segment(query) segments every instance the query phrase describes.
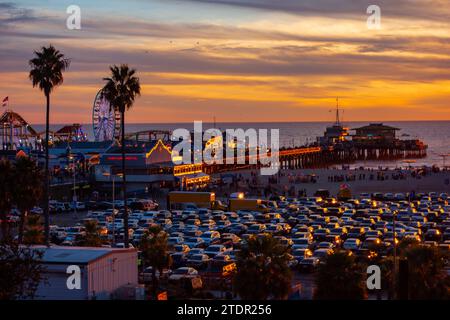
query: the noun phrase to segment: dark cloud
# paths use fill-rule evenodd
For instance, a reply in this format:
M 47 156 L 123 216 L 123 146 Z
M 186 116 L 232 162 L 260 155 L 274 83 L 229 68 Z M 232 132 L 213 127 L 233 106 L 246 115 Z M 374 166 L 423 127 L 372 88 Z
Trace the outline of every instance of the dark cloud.
M 359 16 L 364 16 L 369 5 L 375 4 L 381 7 L 382 13 L 385 17 L 408 18 L 422 18 L 426 19 L 447 21 L 450 17 L 450 12 L 447 0 L 379 0 L 375 2 L 371 0 L 285 0 L 185 0 L 181 0 L 190 2 L 233 6 L 236 7 L 256 9 L 272 11 L 279 11 L 299 15 L 314 15 L 336 17 L 340 16 L 344 17 Z
M 160 38 L 167 39 L 168 43 L 176 44 L 176 40 L 181 39 L 191 39 L 200 40 L 204 39 L 225 40 L 261 40 L 284 41 L 346 41 L 365 42 L 364 38 L 345 38 L 327 37 L 319 38 L 311 36 L 304 36 L 296 34 L 277 31 L 259 30 L 249 28 L 226 25 L 220 25 L 208 23 L 173 23 L 142 21 L 135 21 L 132 23 L 125 21 L 106 19 L 83 19 L 82 29 L 75 31 L 69 31 L 65 29 L 65 21 L 58 17 L 34 17 L 33 25 L 36 26 L 36 30 L 43 29 L 47 31 L 43 32 L 25 32 L 18 28 L 7 30 L 2 36 L 13 36 L 29 38 L 35 37 L 40 38 L 50 37 L 83 38 L 87 39 L 98 38 L 107 39 L 125 37 Z M 37 28 L 38 25 L 43 28 Z
M 11 2 L 3 2 L 5 3 L 0 3 L 0 10 L 11 10 L 16 8 L 17 7 L 16 4 L 15 4 Z
M 64 21 L 57 17 L 38 17 L 29 13 L 29 26 L 36 26 L 35 31 L 25 30 L 21 28 L 7 28 L 2 31 L 2 38 L 24 38 L 38 40 L 69 39 L 116 39 L 120 40 L 129 37 L 138 37 L 144 39 L 167 39 L 167 45 L 176 48 L 179 40 L 192 39 L 192 47 L 183 49 L 185 51 L 200 52 L 205 48 L 209 50 L 221 50 L 232 53 L 235 49 L 241 52 L 245 50 L 251 52 L 259 49 L 242 47 L 241 43 L 247 40 L 256 41 L 260 40 L 267 41 L 291 41 L 307 43 L 309 45 L 293 46 L 296 52 L 303 50 L 305 54 L 319 50 L 323 50 L 341 44 L 357 46 L 356 50 L 361 53 L 382 52 L 389 50 L 412 52 L 432 53 L 438 51 L 449 55 L 450 36 L 388 36 L 390 35 L 368 37 L 351 35 L 345 36 L 333 36 L 324 34 L 318 35 L 306 35 L 266 30 L 259 30 L 241 27 L 203 23 L 175 23 L 136 21 L 132 23 L 104 19 L 90 20 L 83 20 L 83 29 L 78 31 L 70 31 L 64 28 Z M 205 47 L 202 40 L 213 40 L 218 42 L 218 45 Z M 228 40 L 228 45 L 220 44 L 220 40 Z M 20 26 L 27 25 L 25 21 Z M 283 48 L 289 51 L 289 46 Z M 236 41 L 231 45 L 229 41 Z M 0 26 L 3 21 L 0 17 Z
M 154 50 L 145 51 L 93 48 L 80 48 L 64 44 L 57 46 L 72 59 L 72 71 L 92 71 L 107 72 L 108 65 L 113 64 L 128 63 L 144 72 L 201 74 L 264 76 L 292 76 L 302 78 L 312 76 L 347 76 L 351 78 L 406 81 L 431 81 L 443 79 L 450 79 L 450 58 L 403 56 L 392 55 L 380 53 L 375 55 L 356 53 L 341 54 L 335 53 L 330 54 L 310 53 L 305 54 L 305 48 L 293 46 L 278 46 L 265 50 L 243 47 L 236 47 L 231 49 L 229 57 L 225 55 L 219 57 L 211 55 L 209 50 L 176 51 Z M 3 67 L 4 71 L 24 71 L 27 67 L 26 62 L 30 54 L 23 54 L 24 50 L 17 49 L 0 52 L 0 58 L 10 62 Z M 242 50 L 246 51 L 251 50 L 257 55 L 253 58 L 235 56 Z M 217 51 L 223 53 L 222 49 Z
M 0 3 L 0 27 L 6 28 L 9 24 L 22 23 L 37 21 L 37 17 L 32 9 L 18 7 L 15 3 L 9 2 L 7 3 Z

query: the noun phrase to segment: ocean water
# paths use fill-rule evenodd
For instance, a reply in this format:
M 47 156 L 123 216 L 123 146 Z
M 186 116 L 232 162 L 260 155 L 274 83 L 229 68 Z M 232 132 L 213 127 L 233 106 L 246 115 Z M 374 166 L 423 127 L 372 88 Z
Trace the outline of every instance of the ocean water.
M 397 134 L 401 139 L 419 139 L 425 142 L 429 146 L 427 157 L 422 159 L 416 159 L 416 163 L 411 166 L 432 165 L 443 166 L 443 161 L 442 154 L 450 155 L 450 125 L 450 121 L 406 121 L 404 122 L 384 122 L 384 124 L 396 127 L 400 129 Z M 203 123 L 203 130 L 215 127 L 222 130 L 239 128 L 246 129 L 250 128 L 261 129 L 279 129 L 280 133 L 280 146 L 290 147 L 303 145 L 315 141 L 317 136 L 322 136 L 326 128 L 331 123 L 319 122 L 293 122 L 247 123 L 243 122 L 235 123 L 223 123 L 217 122 L 214 127 L 214 123 Z M 126 125 L 126 133 L 148 130 L 173 130 L 178 128 L 193 129 L 193 123 L 177 123 L 133 124 L 131 123 Z M 356 166 L 363 165 L 370 167 L 379 167 L 377 166 L 389 167 L 408 166 L 401 159 L 400 161 L 380 162 L 368 161 L 364 163 L 357 163 Z M 89 139 L 93 139 L 93 135 L 92 124 L 84 124 L 83 129 Z M 368 124 L 368 122 L 345 122 L 344 125 L 349 128 L 354 128 Z M 41 124 L 32 126 L 38 131 L 42 131 L 45 127 Z M 63 124 L 51 125 L 51 130 L 56 130 L 62 127 Z M 446 161 L 446 165 L 450 165 L 450 157 Z M 352 135 L 355 131 L 350 131 Z

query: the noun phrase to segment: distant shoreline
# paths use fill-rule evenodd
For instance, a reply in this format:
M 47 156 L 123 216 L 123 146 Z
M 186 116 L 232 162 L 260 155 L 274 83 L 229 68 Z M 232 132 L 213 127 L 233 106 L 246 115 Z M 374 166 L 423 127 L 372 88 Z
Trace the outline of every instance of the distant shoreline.
M 322 121 L 216 121 L 217 124 L 278 124 L 276 123 L 285 124 L 293 124 L 314 123 L 328 125 L 333 124 L 328 120 L 324 120 Z M 419 123 L 428 122 L 437 123 L 450 122 L 450 119 L 441 120 L 361 120 L 343 121 L 343 124 L 350 123 Z M 183 124 L 192 124 L 194 121 L 188 121 L 186 122 L 127 122 L 127 125 L 160 125 Z M 91 125 L 93 123 L 81 123 L 74 121 L 76 122 L 58 123 L 51 123 L 51 126 L 59 126 L 70 125 L 74 123 L 78 123 L 84 126 Z M 45 126 L 45 123 L 35 123 L 31 126 Z M 203 121 L 203 123 L 210 124 L 214 124 L 214 121 Z

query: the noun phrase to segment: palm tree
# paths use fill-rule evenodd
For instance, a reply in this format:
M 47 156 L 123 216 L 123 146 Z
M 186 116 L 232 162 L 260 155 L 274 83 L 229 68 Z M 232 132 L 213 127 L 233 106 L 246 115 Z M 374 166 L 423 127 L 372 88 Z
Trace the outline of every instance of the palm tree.
M 70 60 L 66 59 L 62 53 L 54 48 L 51 44 L 47 47 L 42 47 L 40 51 L 35 51 L 34 53 L 35 57 L 30 60 L 29 64 L 31 68 L 29 75 L 30 80 L 32 81 L 33 87 L 39 87 L 40 90 L 44 92 L 46 99 L 46 122 L 45 145 L 45 173 L 44 196 L 45 233 L 45 241 L 48 246 L 49 242 L 49 175 L 49 126 L 50 104 L 50 95 L 54 88 L 62 84 L 63 82 L 63 72 L 70 66 Z
M 23 239 L 23 243 L 27 245 L 31 245 L 42 244 L 44 241 L 44 237 L 42 228 L 41 217 L 38 215 L 29 215 L 26 220 L 27 221 L 24 233 Z
M 0 243 L 0 300 L 33 299 L 40 283 L 45 280 L 44 271 L 45 273 L 45 267 L 41 260 L 44 252 L 37 250 L 30 250 L 30 247 L 19 245 L 17 242 L 13 241 L 9 243 Z
M 237 256 L 237 271 L 233 280 L 234 286 L 234 290 L 243 300 L 267 300 L 268 298 L 279 299 L 284 299 L 289 294 L 292 276 L 288 263 L 289 259 L 288 251 L 288 247 L 281 245 L 279 241 L 270 235 L 265 235 L 261 236 L 254 236 L 248 239 Z
M 325 258 L 325 262 L 319 268 L 316 278 L 316 286 L 315 299 L 350 299 L 354 300 L 359 299 L 364 299 L 366 295 L 365 271 L 360 264 L 355 261 L 354 255 L 346 251 L 337 251 Z
M 95 220 L 89 220 L 84 223 L 85 230 L 86 236 L 85 234 L 85 239 L 83 240 L 81 245 L 83 246 L 90 247 L 99 247 L 102 245 L 102 241 L 98 224 L 99 223 Z
M 128 213 L 126 187 L 125 156 L 125 111 L 131 108 L 135 101 L 136 97 L 140 95 L 140 85 L 139 78 L 135 76 L 136 71 L 123 64 L 119 66 L 110 66 L 111 76 L 103 79 L 107 82 L 103 89 L 103 94 L 110 103 L 111 107 L 120 112 L 121 118 L 121 142 L 122 164 L 122 189 L 124 200 L 124 222 L 125 234 L 124 239 L 125 247 L 129 248 L 128 217 Z
M 450 299 L 450 277 L 445 269 L 445 261 L 449 256 L 448 249 L 442 252 L 441 253 L 437 247 L 426 246 L 417 245 L 409 245 L 405 250 L 403 256 L 407 259 L 409 267 L 408 284 L 410 299 L 431 299 L 435 300 L 440 299 L 446 300 Z
M 36 162 L 28 157 L 18 157 L 14 166 L 14 175 L 13 173 L 14 180 L 12 197 L 15 204 L 21 215 L 19 225 L 18 240 L 21 244 L 23 236 L 25 220 L 30 210 L 36 205 L 37 205 L 42 195 L 42 173 L 40 169 L 36 164 Z
M 13 189 L 12 191 L 13 179 L 13 169 L 10 162 L 5 159 L 0 159 L 0 219 L 2 242 L 8 242 L 10 235 L 9 228 L 9 224 L 7 220 L 7 214 L 11 211 L 13 203 L 12 199 Z
M 159 227 L 159 226 L 155 226 L 149 228 L 148 232 L 146 232 L 141 240 L 140 245 L 140 249 L 142 253 L 142 257 L 144 262 L 144 265 L 152 267 L 152 287 L 155 298 L 156 298 L 158 290 L 158 280 L 156 276 L 156 271 L 159 271 L 160 277 L 162 274 L 164 269 L 170 267 L 171 263 L 171 258 L 169 252 L 168 238 L 168 234 Z

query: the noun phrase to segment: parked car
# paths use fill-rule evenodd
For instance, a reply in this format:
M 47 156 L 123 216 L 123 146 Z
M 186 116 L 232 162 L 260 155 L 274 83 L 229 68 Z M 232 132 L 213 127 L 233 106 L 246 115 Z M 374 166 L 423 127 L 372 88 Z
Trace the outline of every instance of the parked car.
M 223 253 L 227 251 L 226 247 L 222 245 L 209 245 L 204 251 L 205 254 L 212 258 L 219 254 Z
M 191 277 L 196 276 L 198 275 L 198 271 L 195 269 L 191 267 L 181 267 L 176 269 L 175 269 L 169 277 L 169 280 L 175 281 L 183 278 L 187 278 Z
M 344 242 L 343 247 L 344 249 L 349 250 L 357 250 L 360 248 L 361 244 L 361 240 L 357 238 L 349 238 Z
M 316 271 L 320 263 L 320 260 L 316 257 L 308 257 L 306 258 L 305 258 L 298 263 L 298 268 L 300 271 L 307 272 L 312 272 Z
M 209 256 L 206 254 L 196 254 L 192 255 L 189 255 L 186 262 L 187 264 L 187 266 L 192 267 L 198 270 L 200 270 L 205 269 L 208 265 L 209 261 L 211 260 Z

